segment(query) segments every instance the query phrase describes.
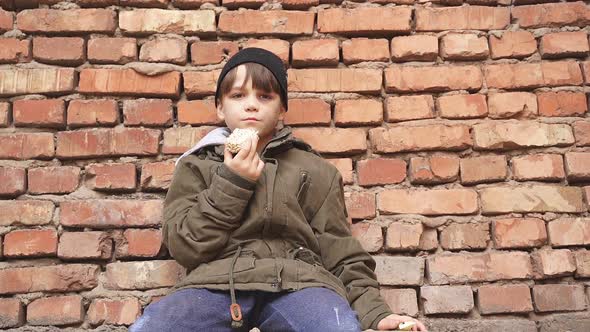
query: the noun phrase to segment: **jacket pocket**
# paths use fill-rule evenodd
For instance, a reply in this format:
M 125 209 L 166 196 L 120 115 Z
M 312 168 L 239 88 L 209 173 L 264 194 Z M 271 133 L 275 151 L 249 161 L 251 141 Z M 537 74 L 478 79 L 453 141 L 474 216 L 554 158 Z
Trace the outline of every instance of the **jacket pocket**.
M 209 276 L 218 276 L 229 275 L 229 271 L 231 267 L 232 257 L 209 262 L 211 263 L 202 264 L 194 270 L 196 273 Z M 233 268 L 233 272 L 235 273 L 252 269 L 255 267 L 255 262 L 256 258 L 251 256 L 242 256 L 237 259 L 235 264 Z
M 300 173 L 300 180 L 298 189 L 296 197 L 300 205 L 304 204 L 303 203 L 303 199 L 304 199 L 308 189 L 310 185 L 310 180 L 308 172 L 305 170 L 301 170 Z

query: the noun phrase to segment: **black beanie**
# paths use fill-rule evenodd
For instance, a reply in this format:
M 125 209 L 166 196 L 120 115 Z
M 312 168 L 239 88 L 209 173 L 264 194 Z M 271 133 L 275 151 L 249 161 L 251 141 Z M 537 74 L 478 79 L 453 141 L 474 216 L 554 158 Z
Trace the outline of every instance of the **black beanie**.
M 287 72 L 282 61 L 278 56 L 271 52 L 261 48 L 249 47 L 241 50 L 231 57 L 225 65 L 222 70 L 217 81 L 217 85 L 215 99 L 215 104 L 217 107 L 217 101 L 219 97 L 221 82 L 230 70 L 244 63 L 251 62 L 257 63 L 267 68 L 272 73 L 279 83 L 281 96 L 284 103 L 285 110 L 287 110 L 288 99 L 287 86 Z

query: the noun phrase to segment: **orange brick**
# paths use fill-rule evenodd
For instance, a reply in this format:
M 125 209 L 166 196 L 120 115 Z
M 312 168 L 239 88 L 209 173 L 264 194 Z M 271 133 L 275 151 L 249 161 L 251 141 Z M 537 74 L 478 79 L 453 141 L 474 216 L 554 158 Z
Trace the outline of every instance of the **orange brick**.
M 381 295 L 392 311 L 402 315 L 417 316 L 419 311 L 418 312 L 418 308 L 416 290 L 412 289 L 385 289 L 383 288 L 379 290 Z
M 239 7 L 248 8 L 259 8 L 263 3 L 264 5 L 264 0 L 224 0 L 223 3 L 224 7 L 226 7 L 230 9 L 238 9 Z
M 34 229 L 30 230 L 17 230 L 7 233 L 4 238 L 4 256 L 13 258 L 18 257 L 40 257 L 55 256 L 57 252 L 57 233 L 55 229 Z
M 580 1 L 572 3 L 540 4 L 536 5 L 518 6 L 513 7 L 510 15 L 516 20 L 521 28 L 534 28 L 556 26 L 567 26 L 571 25 L 580 26 L 584 26 L 589 23 L 588 14 L 588 7 L 584 2 Z
M 420 240 L 423 232 L 423 228 L 422 224 L 399 222 L 393 222 L 387 227 L 386 236 L 385 249 L 392 251 L 410 251 L 417 250 L 420 244 Z
M 77 37 L 55 37 L 51 38 L 41 37 L 35 37 L 33 40 L 33 58 L 39 62 L 52 64 L 77 66 L 85 62 L 85 51 L 84 53 L 85 44 L 84 39 Z
M 138 54 L 136 40 L 133 38 L 116 38 L 92 38 L 88 40 L 88 59 L 90 63 L 105 64 L 111 63 L 122 64 L 138 60 Z
M 133 100 L 125 100 L 123 103 L 123 109 L 124 123 L 128 126 L 170 126 L 172 123 L 172 100 L 148 99 L 135 99 Z
M 2 127 L 6 127 L 10 124 L 11 120 L 11 108 L 10 103 L 6 102 L 0 102 L 0 128 Z
M 358 183 L 362 186 L 368 186 L 392 184 L 403 182 L 406 177 L 406 161 L 399 159 L 394 159 L 379 158 L 375 159 L 366 159 L 357 162 Z
M 590 144 L 590 122 L 586 121 L 576 121 L 573 125 L 574 133 L 576 140 L 576 144 L 579 146 L 589 146 Z
M 26 39 L 22 40 L 15 38 L 2 38 L 0 41 L 0 64 L 10 63 L 27 62 L 31 62 L 30 41 Z
M 588 111 L 586 95 L 584 92 L 575 92 L 559 91 L 557 92 L 541 92 L 537 94 L 539 109 L 539 114 L 542 116 L 555 117 L 582 116 Z
M 167 287 L 173 286 L 181 280 L 185 274 L 185 269 L 173 260 L 155 260 L 157 261 L 133 262 L 120 262 L 108 264 L 106 268 L 106 278 L 105 287 L 108 289 L 145 289 Z
M 586 181 L 590 179 L 590 152 L 565 152 L 565 162 L 567 177 L 569 181 Z
M 26 33 L 58 33 L 62 34 L 69 33 L 97 33 L 114 34 L 117 25 L 116 20 L 116 12 L 110 9 L 71 9 L 67 10 L 45 9 L 31 9 L 22 11 L 17 14 L 17 25 L 18 29 Z
M 158 229 L 147 229 L 143 230 L 139 229 L 128 229 L 124 231 L 122 241 L 116 245 L 116 258 L 120 259 L 121 258 L 139 257 L 146 258 L 157 256 L 162 246 L 162 232 Z
M 244 47 L 244 48 L 255 47 L 264 49 L 269 51 L 273 53 L 279 57 L 283 62 L 286 66 L 289 62 L 290 45 L 291 44 L 287 41 L 279 39 L 249 39 Z
M 69 102 L 67 113 L 67 123 L 70 128 L 102 126 L 112 126 L 118 124 L 118 108 L 117 101 L 113 100 L 98 100 L 73 100 Z
M 579 250 L 574 253 L 576 262 L 576 277 L 588 277 L 590 274 L 590 252 L 586 250 Z
M 587 306 L 586 301 L 586 297 L 583 285 L 550 284 L 546 284 L 542 285 L 533 285 L 533 294 L 535 310 L 537 312 L 566 311 L 578 311 L 585 310 Z
M 583 73 L 585 84 L 588 85 L 590 84 L 590 61 L 583 61 L 585 62 L 581 62 L 581 65 Z
M 537 43 L 532 33 L 528 31 L 504 31 L 501 36 L 491 35 L 489 39 L 491 55 L 492 59 L 511 58 L 524 58 L 529 56 L 536 52 L 537 48 Z
M 523 147 L 562 146 L 570 145 L 575 143 L 570 125 L 538 123 L 533 121 L 523 121 L 517 122 L 507 121 L 503 122 L 497 121 L 495 122 L 483 122 L 472 126 L 475 147 L 480 150 L 493 150 L 514 149 Z
M 424 304 L 424 310 L 425 314 L 441 314 L 446 313 L 451 314 L 470 313 L 474 306 L 473 292 L 471 286 L 422 286 L 420 290 L 420 296 Z
M 478 288 L 478 305 L 479 309 L 482 314 L 522 313 L 531 312 L 533 309 L 531 295 L 531 291 L 528 285 L 524 284 L 514 284 L 512 285 L 483 285 Z
M 429 125 L 431 126 L 394 127 L 388 128 L 380 127 L 369 130 L 369 137 L 375 153 L 391 153 L 407 151 L 438 150 L 462 150 L 466 149 L 472 145 L 471 137 L 468 127 L 463 125 Z
M 58 166 L 54 167 L 45 167 L 29 168 L 28 173 L 28 191 L 32 194 L 64 194 L 73 192 L 78 188 L 80 176 L 80 168 L 73 166 Z
M 56 292 L 73 291 L 91 289 L 98 285 L 98 275 L 101 268 L 97 265 L 83 264 L 73 264 L 69 265 L 61 265 L 30 267 L 10 267 L 0 270 L 0 294 L 10 294 L 40 292 Z
M 510 118 L 512 117 L 521 119 L 524 118 L 534 118 L 538 115 L 537 98 L 535 94 L 526 92 L 509 92 L 505 93 L 490 93 L 488 96 L 488 104 L 489 112 L 488 117 L 495 119 Z
M 577 245 L 586 245 L 590 244 L 590 218 L 573 218 L 563 217 L 556 220 L 550 221 L 547 226 L 550 242 L 553 247 L 559 247 Z
M 414 35 L 410 36 L 406 36 L 394 37 L 391 42 L 391 56 L 394 61 L 435 61 L 438 56 L 438 37 L 431 35 Z
M 188 42 L 182 38 L 176 37 L 158 37 L 149 40 L 142 44 L 139 56 L 140 61 L 149 62 L 167 62 L 182 65 L 186 64 L 187 60 L 187 52 Z
M 456 7 L 440 8 L 424 7 L 416 8 L 415 12 L 416 28 L 417 31 L 433 31 L 456 30 L 502 30 L 510 24 L 510 9 L 506 7 L 465 6 L 467 7 Z
M 442 230 L 440 234 L 440 242 L 443 249 L 450 250 L 458 250 L 462 249 L 466 250 L 477 249 L 485 249 L 490 238 L 489 233 L 489 223 L 476 222 L 478 223 L 451 223 L 444 228 Z
M 586 57 L 590 50 L 588 42 L 588 36 L 586 32 L 582 31 L 578 31 L 574 32 L 560 32 L 545 34 L 541 39 L 539 50 L 543 58 L 581 57 Z
M 26 192 L 27 188 L 27 177 L 25 168 L 5 167 L 0 167 L 0 196 L 6 196 L 13 197 L 18 196 Z
M 82 323 L 84 319 L 84 307 L 82 301 L 82 297 L 78 295 L 71 295 L 69 296 L 57 296 L 37 299 L 31 302 L 27 307 L 27 323 L 30 325 L 66 325 L 78 323 Z
M 193 101 L 181 101 L 177 103 L 178 119 L 179 124 L 183 125 L 187 124 L 194 125 L 220 125 L 224 123 L 217 116 L 216 108 L 213 100 L 195 100 Z
M 321 99 L 313 98 L 308 99 L 290 99 L 288 102 L 288 111 L 285 116 L 284 120 L 284 124 L 289 126 L 310 125 L 330 125 L 331 117 L 331 108 L 329 104 Z
M 90 305 L 88 312 L 88 319 L 91 325 L 96 325 L 108 324 L 111 325 L 132 325 L 141 314 L 141 304 L 137 298 L 127 298 L 119 300 L 105 299 L 94 299 Z
M 432 66 L 416 67 L 396 65 L 385 69 L 385 87 L 388 92 L 411 92 L 426 91 L 439 92 L 454 90 L 478 90 L 482 87 L 483 77 L 479 67 L 473 66 L 450 66 L 446 65 L 440 66 Z
M 462 94 L 458 95 L 450 95 L 437 98 L 437 107 L 440 113 L 441 117 L 445 118 L 456 119 L 479 118 L 484 117 L 488 114 L 488 109 L 485 95 L 481 94 Z
M 53 68 L 21 69 L 13 69 L 0 70 L 0 81 L 4 82 L 0 87 L 0 96 L 9 96 L 25 94 L 43 94 L 47 93 L 56 94 L 62 94 L 69 93 L 74 91 L 74 69 L 69 69 L 63 68 L 57 69 Z
M 565 177 L 564 165 L 562 155 L 558 154 L 536 154 L 534 155 L 516 156 L 511 159 L 512 171 L 514 179 L 521 181 L 528 181 L 532 180 L 543 181 L 562 181 Z
M 178 97 L 180 92 L 180 72 L 168 72 L 163 74 L 152 76 L 143 75 L 132 69 L 96 69 L 88 68 L 81 71 L 80 76 L 79 90 L 81 93 L 98 94 L 111 94 L 122 95 L 145 96 L 168 97 Z
M 487 38 L 483 36 L 479 36 L 476 34 L 464 34 L 452 33 L 446 35 L 441 38 L 441 55 L 444 59 L 457 60 L 482 60 L 488 58 L 489 52 Z
M 374 193 L 362 192 L 346 192 L 344 195 L 346 206 L 349 216 L 353 219 L 372 219 L 376 216 L 375 195 Z
M 247 10 L 242 11 L 223 11 L 219 17 L 218 28 L 220 33 L 224 34 L 239 35 L 273 35 L 286 36 L 311 35 L 313 31 L 315 14 L 312 12 L 276 10 L 269 11 Z M 285 22 L 282 24 L 276 24 L 276 22 Z
M 302 40 L 294 42 L 292 48 L 292 65 L 296 67 L 315 66 L 336 66 L 339 62 L 339 43 L 337 39 L 313 39 L 311 40 Z
M 141 178 L 141 187 L 143 191 L 154 191 L 167 190 L 169 187 L 171 182 L 175 167 L 175 163 L 168 161 L 164 161 L 162 162 L 149 163 L 142 165 Z
M 582 85 L 582 76 L 579 65 L 575 62 L 571 61 L 557 61 L 555 62 L 527 63 L 485 65 L 484 70 L 488 88 L 509 89 L 548 87 L 566 85 Z
M 368 252 L 377 252 L 382 248 L 383 244 L 383 236 L 381 227 L 375 224 L 367 222 L 359 222 L 353 224 L 350 226 L 352 235 L 359 241 L 364 250 Z
M 346 184 L 352 184 L 353 182 L 353 177 L 352 160 L 349 158 L 336 158 L 332 159 L 325 159 L 338 169 L 343 179 L 343 183 Z
M 288 69 L 289 90 L 293 92 L 346 92 L 369 93 L 377 93 L 381 91 L 382 79 L 382 71 L 378 69 L 344 68 L 318 68 L 314 69 Z
M 382 123 L 383 119 L 383 105 L 380 100 L 366 99 L 358 99 L 356 100 L 352 99 L 350 100 L 340 100 L 336 101 L 334 119 L 336 126 L 377 125 Z
M 206 95 L 215 95 L 216 83 L 218 78 L 221 71 L 219 70 L 215 70 L 213 71 L 198 72 L 196 71 L 187 71 L 182 74 L 183 78 L 184 86 L 184 90 L 188 98 L 207 96 Z
M 137 183 L 136 176 L 136 169 L 134 164 L 91 164 L 86 167 L 87 180 L 87 184 L 91 189 L 101 191 L 135 191 Z
M 468 189 L 444 189 L 422 190 L 388 189 L 379 193 L 377 198 L 378 202 L 379 211 L 386 214 L 396 214 L 403 213 L 428 215 L 463 214 L 471 214 L 478 211 L 478 200 L 476 191 Z
M 90 231 L 86 231 L 82 232 L 64 232 L 60 237 L 58 249 L 57 253 L 59 258 L 63 260 L 98 259 L 110 259 L 112 252 L 112 242 L 107 233 L 106 232 Z
M 204 126 L 194 128 L 187 126 L 183 127 L 171 128 L 164 130 L 164 137 L 162 147 L 162 154 L 181 154 L 192 147 L 208 133 L 216 127 Z
M 16 100 L 13 104 L 13 114 L 15 126 L 42 127 L 46 127 L 61 128 L 65 127 L 65 102 L 61 99 L 42 99 L 40 100 Z
M 14 224 L 31 225 L 44 225 L 51 222 L 55 208 L 53 202 L 49 201 L 23 200 L 14 200 L 10 201 L 6 200 L 4 201 L 0 201 L 0 207 L 4 213 L 0 215 L 0 226 L 10 226 Z
M 19 160 L 34 159 L 50 159 L 55 155 L 54 138 L 52 133 L 17 133 L 15 134 L 0 134 L 0 158 L 7 159 L 15 159 Z
M 190 53 L 191 51 L 191 63 L 194 65 L 199 65 L 218 64 L 229 58 L 238 52 L 238 43 L 231 41 L 197 41 L 191 44 Z
M 14 14 L 11 12 L 6 11 L 1 8 L 0 9 L 0 32 L 4 32 L 13 29 L 14 18 Z
M 541 249 L 532 253 L 531 256 L 535 269 L 535 279 L 550 278 L 572 275 L 576 269 L 574 257 L 571 251 L 567 249 Z
M 390 57 L 389 48 L 387 39 L 351 38 L 353 39 L 346 40 L 342 42 L 342 48 L 343 62 L 347 65 L 367 61 L 372 61 L 387 62 Z
M 215 34 L 215 12 L 211 10 L 186 11 L 162 9 L 136 9 L 128 11 L 121 11 L 119 14 L 119 27 L 122 32 L 126 34 L 135 34 L 139 35 L 154 34 L 160 34 L 197 35 L 206 36 Z M 174 24 L 169 23 L 174 21 Z
M 17 327 L 22 326 L 25 322 L 25 309 L 23 304 L 20 299 L 14 298 L 2 298 L 0 301 L 0 328 L 4 328 Z
M 432 95 L 416 95 L 414 96 L 408 96 L 388 97 L 386 100 L 386 117 L 388 122 L 406 121 L 410 120 L 434 118 L 434 101 Z
M 318 11 L 318 17 L 317 30 L 321 33 L 330 33 L 350 35 L 379 35 L 403 32 L 409 32 L 411 29 L 411 19 L 412 9 L 408 7 L 359 7 L 354 9 L 338 8 L 331 8 Z
M 426 157 L 414 157 L 410 159 L 410 182 L 417 184 L 435 184 L 452 182 L 457 180 L 459 172 L 459 167 L 460 159 L 454 156 L 436 155 Z
M 352 129 L 332 128 L 295 128 L 293 131 L 293 135 L 303 140 L 311 145 L 313 149 L 321 153 L 339 153 L 354 154 L 363 152 L 367 150 L 366 133 L 365 129 L 350 128 Z
M 160 224 L 162 217 L 162 200 L 144 200 L 140 201 L 132 200 L 86 200 L 84 201 L 65 201 L 61 203 L 61 211 L 60 222 L 63 226 L 76 227 L 113 228 L 141 226 L 156 226 Z
M 479 192 L 482 211 L 483 214 L 491 214 L 514 213 L 525 212 L 529 213 L 536 212 L 584 212 L 587 210 L 583 202 L 583 194 L 581 189 L 576 187 L 541 185 L 530 185 L 532 186 L 494 187 L 489 187 L 481 188 Z M 538 202 L 546 202 L 541 204 Z
M 506 180 L 507 174 L 507 163 L 506 156 L 502 156 L 490 155 L 491 156 L 470 157 L 472 158 L 461 159 L 460 165 L 461 183 L 466 184 L 473 184 L 494 182 Z

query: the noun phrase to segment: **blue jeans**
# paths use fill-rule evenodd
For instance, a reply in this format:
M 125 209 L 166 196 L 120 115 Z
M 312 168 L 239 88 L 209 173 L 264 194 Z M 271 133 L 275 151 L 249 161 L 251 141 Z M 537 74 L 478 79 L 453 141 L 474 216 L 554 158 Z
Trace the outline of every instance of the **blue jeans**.
M 274 293 L 258 291 L 236 291 L 237 302 L 241 307 L 244 323 L 241 329 L 232 329 L 230 311 L 231 298 L 228 291 L 223 291 L 191 288 L 179 290 L 164 297 L 159 301 L 151 304 L 146 307 L 142 316 L 137 319 L 129 328 L 130 332 L 148 332 L 156 331 L 161 332 L 176 331 L 181 332 L 214 331 L 248 331 L 254 327 L 258 327 L 262 332 L 287 331 L 360 331 L 360 324 L 355 313 L 346 300 L 332 290 L 318 287 L 312 287 L 293 292 Z

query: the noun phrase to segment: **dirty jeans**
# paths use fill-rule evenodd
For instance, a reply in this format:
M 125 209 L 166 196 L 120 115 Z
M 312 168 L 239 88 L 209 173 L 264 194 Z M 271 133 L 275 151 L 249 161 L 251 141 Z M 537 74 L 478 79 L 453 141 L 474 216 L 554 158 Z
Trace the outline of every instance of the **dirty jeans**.
M 231 302 L 229 291 L 224 291 L 190 288 L 176 291 L 149 305 L 145 308 L 144 312 L 129 329 L 130 332 L 168 332 L 225 331 L 229 332 L 248 331 L 255 326 L 263 332 L 286 331 L 320 331 L 324 332 L 335 331 L 360 331 L 360 325 L 356 314 L 351 308 L 346 300 L 332 290 L 318 287 L 312 287 L 293 292 L 274 293 L 258 291 L 236 291 L 237 302 L 241 307 L 244 323 L 241 329 L 231 329 L 231 318 L 229 309 Z

